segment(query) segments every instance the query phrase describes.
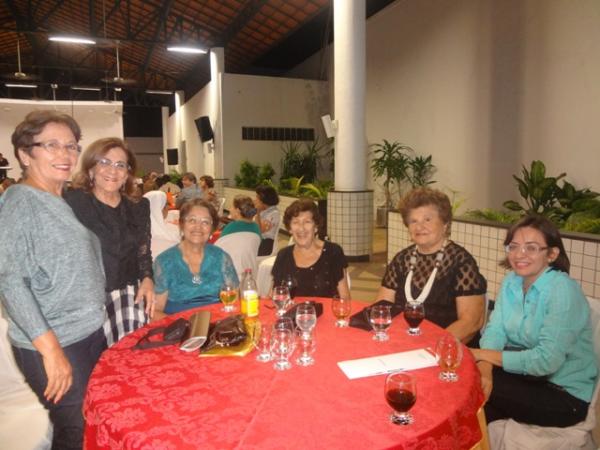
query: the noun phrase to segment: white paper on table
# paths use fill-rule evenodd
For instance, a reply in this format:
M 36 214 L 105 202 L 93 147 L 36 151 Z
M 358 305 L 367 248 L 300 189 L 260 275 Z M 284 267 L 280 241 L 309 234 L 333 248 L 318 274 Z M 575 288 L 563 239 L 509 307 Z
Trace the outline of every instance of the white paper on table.
M 340 368 L 349 379 L 353 379 L 370 376 L 385 374 L 397 371 L 405 371 L 434 366 L 438 365 L 435 358 L 427 349 L 420 349 L 409 351 L 377 356 L 353 360 L 343 361 L 337 363 Z

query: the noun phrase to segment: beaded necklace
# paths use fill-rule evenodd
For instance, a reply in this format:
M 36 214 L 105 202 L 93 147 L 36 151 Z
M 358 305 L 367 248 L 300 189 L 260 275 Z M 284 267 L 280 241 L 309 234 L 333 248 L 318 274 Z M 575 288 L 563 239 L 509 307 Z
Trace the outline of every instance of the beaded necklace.
M 411 255 L 409 272 L 404 285 L 405 296 L 408 303 L 415 304 L 422 304 L 429 294 L 433 285 L 438 270 L 444 257 L 444 250 L 447 243 L 445 240 L 441 248 L 437 253 L 435 260 L 435 265 L 422 291 L 416 299 L 412 298 L 411 286 L 414 269 L 416 265 L 418 256 L 417 247 L 415 247 Z

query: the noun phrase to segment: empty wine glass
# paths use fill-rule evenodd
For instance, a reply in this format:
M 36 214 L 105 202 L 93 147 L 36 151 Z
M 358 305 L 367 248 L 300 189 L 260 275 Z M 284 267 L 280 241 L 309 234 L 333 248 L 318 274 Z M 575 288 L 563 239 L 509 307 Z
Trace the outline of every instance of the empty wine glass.
M 257 321 L 255 325 L 254 333 L 253 338 L 253 343 L 255 347 L 259 353 L 256 357 L 256 360 L 262 362 L 267 362 L 271 360 L 270 341 L 271 340 L 272 326 L 271 324 L 265 324 Z
M 222 311 L 229 312 L 235 311 L 235 302 L 237 299 L 238 294 L 237 287 L 231 281 L 226 281 L 222 284 L 219 296 L 221 301 L 223 305 Z
M 406 333 L 412 336 L 416 336 L 422 334 L 419 326 L 423 320 L 425 316 L 425 311 L 423 303 L 413 303 L 407 302 L 405 307 L 404 314 L 404 320 L 408 323 L 409 327 Z
M 280 317 L 276 319 L 273 325 L 273 330 L 282 329 L 286 329 L 290 331 L 292 334 L 295 330 L 295 327 L 291 318 L 287 317 L 283 316 L 285 317 Z
M 454 336 L 448 333 L 447 333 L 438 339 L 435 351 L 437 361 L 441 371 L 439 375 L 439 379 L 448 382 L 456 382 L 459 378 L 455 371 L 459 366 L 462 360 L 463 351 L 461 342 Z
M 349 323 L 348 319 L 351 313 L 351 300 L 338 297 L 339 296 L 333 296 L 331 305 L 333 314 L 336 318 L 335 327 L 348 327 Z
M 297 306 L 296 313 L 295 317 L 297 326 L 305 334 L 309 335 L 315 326 L 317 320 L 316 311 L 314 305 L 308 302 L 306 302 Z
M 386 331 L 390 327 L 391 323 L 391 306 L 385 305 L 376 305 L 370 308 L 369 319 L 375 333 L 372 340 L 381 341 L 386 341 L 390 339 Z
M 292 299 L 295 297 L 295 289 L 297 285 L 297 283 L 295 279 L 291 274 L 287 274 L 284 278 L 282 282 L 282 285 L 286 286 L 289 290 L 290 296 Z
M 297 344 L 301 347 L 301 352 L 300 356 L 296 359 L 296 363 L 301 366 L 308 366 L 314 364 L 315 361 L 313 355 L 316 349 L 316 331 L 314 328 L 311 333 L 306 333 L 297 327 L 296 332 L 296 340 Z
M 394 411 L 390 416 L 390 420 L 393 424 L 400 425 L 408 425 L 413 423 L 414 419 L 412 415 L 408 413 L 416 401 L 417 394 L 415 378 L 410 374 L 406 372 L 395 372 L 390 374 L 386 377 L 384 393 L 387 403 L 392 407 Z
M 275 357 L 274 369 L 281 371 L 287 370 L 292 367 L 288 359 L 294 349 L 294 342 L 295 336 L 289 329 L 273 329 L 271 337 L 270 346 L 272 355 Z
M 284 315 L 287 309 L 291 303 L 291 299 L 290 292 L 287 286 L 283 285 L 273 287 L 272 296 L 272 300 L 275 306 L 277 315 L 280 317 Z

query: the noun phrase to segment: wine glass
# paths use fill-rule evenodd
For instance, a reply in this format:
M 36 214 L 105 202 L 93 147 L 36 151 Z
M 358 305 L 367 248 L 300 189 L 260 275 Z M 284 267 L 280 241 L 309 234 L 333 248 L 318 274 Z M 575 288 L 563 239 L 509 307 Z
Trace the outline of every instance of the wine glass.
M 425 311 L 423 303 L 415 303 L 407 302 L 405 307 L 404 314 L 404 318 L 409 326 L 407 333 L 412 336 L 416 336 L 421 334 L 421 331 L 419 327 L 425 316 Z
M 339 296 L 333 296 L 331 305 L 333 314 L 336 318 L 335 327 L 348 327 L 349 323 L 348 319 L 351 313 L 351 300 L 338 297 Z
M 462 345 L 458 339 L 451 334 L 447 333 L 438 339 L 435 351 L 437 361 L 441 371 L 439 375 L 439 379 L 448 382 L 456 382 L 459 378 L 455 371 L 459 366 L 461 362 L 463 353 Z
M 290 292 L 287 286 L 283 285 L 273 287 L 272 296 L 272 300 L 274 304 L 276 309 L 276 313 L 278 317 L 282 317 L 285 313 L 291 302 Z
M 406 372 L 393 372 L 386 376 L 384 393 L 387 403 L 392 407 L 394 411 L 390 416 L 390 420 L 393 424 L 400 425 L 408 425 L 413 423 L 414 419 L 412 415 L 408 413 L 416 401 L 417 392 L 416 387 L 416 380 L 412 375 Z
M 301 355 L 296 359 L 296 363 L 301 366 L 308 366 L 314 364 L 315 361 L 313 355 L 316 349 L 316 331 L 314 328 L 311 333 L 304 333 L 301 329 L 297 328 L 296 331 L 296 342 L 298 342 L 302 350 Z
M 295 297 L 295 289 L 297 285 L 297 283 L 295 279 L 292 274 L 287 274 L 284 278 L 282 282 L 282 285 L 286 286 L 288 288 L 290 295 L 292 299 Z
M 256 356 L 256 360 L 262 362 L 267 362 L 271 360 L 270 341 L 271 341 L 272 325 L 270 324 L 265 324 L 257 321 L 255 325 L 253 340 L 254 347 L 258 350 L 259 354 Z
M 222 311 L 229 312 L 235 311 L 235 302 L 237 299 L 238 294 L 237 292 L 237 288 L 232 282 L 226 281 L 222 284 L 219 297 L 224 306 L 223 305 Z
M 317 320 L 316 311 L 314 305 L 308 302 L 306 302 L 299 305 L 296 310 L 295 320 L 298 327 L 305 335 L 309 335 L 315 326 Z
M 288 359 L 294 349 L 294 343 L 295 335 L 288 329 L 273 329 L 271 336 L 270 345 L 271 353 L 275 358 L 274 369 L 280 371 L 288 370 L 292 367 Z
M 391 306 L 385 305 L 376 305 L 370 308 L 369 319 L 375 333 L 372 339 L 380 342 L 389 340 L 389 337 L 386 331 L 391 325 Z

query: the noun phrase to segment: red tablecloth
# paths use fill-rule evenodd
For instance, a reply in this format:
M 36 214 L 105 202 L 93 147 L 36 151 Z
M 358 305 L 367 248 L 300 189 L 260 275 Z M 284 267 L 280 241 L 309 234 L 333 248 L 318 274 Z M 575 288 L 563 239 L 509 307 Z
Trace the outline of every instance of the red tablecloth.
M 194 354 L 185 353 L 172 346 L 140 351 L 129 349 L 147 329 L 142 329 L 126 337 L 103 354 L 90 379 L 84 407 L 86 448 L 137 449 L 208 449 L 249 448 L 272 449 L 299 448 L 345 448 L 468 449 L 482 439 L 476 414 L 483 401 L 477 369 L 469 352 L 465 350 L 463 362 L 458 371 L 459 383 L 445 383 L 437 379 L 439 368 L 433 367 L 414 371 L 418 388 L 417 402 L 411 411 L 416 422 L 409 426 L 392 425 L 388 419 L 391 411 L 384 398 L 384 375 L 349 381 L 337 365 L 339 361 L 433 346 L 443 330 L 427 321 L 422 325 L 423 335 L 413 338 L 406 334 L 407 325 L 401 316 L 396 317 L 390 330 L 391 341 L 381 343 L 371 340 L 372 333 L 353 328 L 335 329 L 328 299 L 318 299 L 324 302 L 324 314 L 318 319 L 316 364 L 308 367 L 295 366 L 286 372 L 276 372 L 270 363 L 256 362 L 255 351 L 245 357 L 200 358 Z M 261 305 L 261 319 L 272 319 L 273 312 Z M 220 305 L 212 305 L 213 319 L 221 317 Z

